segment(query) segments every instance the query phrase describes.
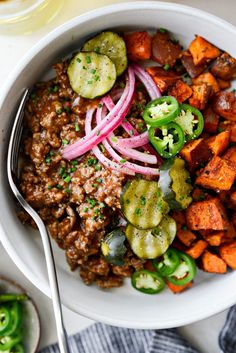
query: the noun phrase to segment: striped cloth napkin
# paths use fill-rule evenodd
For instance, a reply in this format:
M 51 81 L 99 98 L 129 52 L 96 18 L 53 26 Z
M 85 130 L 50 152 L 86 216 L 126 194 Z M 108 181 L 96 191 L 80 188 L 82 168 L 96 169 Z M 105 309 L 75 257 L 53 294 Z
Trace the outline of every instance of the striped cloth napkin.
M 71 348 L 71 352 L 76 353 L 200 353 L 194 348 L 182 337 L 178 333 L 175 329 L 151 330 L 136 330 L 120 328 L 107 325 L 100 323 L 96 323 L 83 331 L 70 337 L 69 340 Z M 236 305 L 230 309 L 224 326 L 220 333 L 219 340 L 219 345 L 223 353 L 236 353 Z M 42 350 L 41 353 L 60 353 L 57 343 Z

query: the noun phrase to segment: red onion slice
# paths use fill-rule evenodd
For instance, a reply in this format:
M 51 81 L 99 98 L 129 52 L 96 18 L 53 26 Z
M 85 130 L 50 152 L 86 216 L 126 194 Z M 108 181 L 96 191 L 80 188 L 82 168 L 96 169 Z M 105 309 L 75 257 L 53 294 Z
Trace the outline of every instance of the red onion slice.
M 92 147 L 92 151 L 96 157 L 100 162 L 102 164 L 107 168 L 122 173 L 130 175 L 134 175 L 136 174 L 129 169 L 124 166 L 126 165 L 116 163 L 112 161 L 105 156 L 104 155 L 97 146 Z M 87 111 L 85 123 L 85 130 L 86 134 L 90 134 L 89 133 L 92 129 L 92 120 L 95 109 L 93 108 L 92 108 Z M 120 159 L 121 161 L 121 157 L 119 157 Z
M 78 141 L 64 149 L 63 156 L 66 159 L 72 159 L 82 155 L 88 151 L 93 147 L 99 143 L 108 135 L 115 129 L 116 129 L 125 117 L 131 105 L 135 86 L 135 79 L 133 69 L 129 67 L 128 72 L 128 78 L 126 86 L 121 98 L 118 102 L 106 117 L 106 118 L 102 120 L 100 124 L 95 127 L 91 132 Z
M 150 75 L 140 66 L 136 64 L 133 64 L 132 66 L 135 74 L 144 85 L 152 101 L 153 100 L 162 96 L 161 95 L 161 94 L 155 83 Z

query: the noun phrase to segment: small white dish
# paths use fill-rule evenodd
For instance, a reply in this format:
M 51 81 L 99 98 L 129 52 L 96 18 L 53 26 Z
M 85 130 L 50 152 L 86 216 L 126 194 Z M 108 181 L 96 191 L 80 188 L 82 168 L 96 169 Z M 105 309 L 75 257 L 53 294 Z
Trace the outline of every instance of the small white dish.
M 234 26 L 214 16 L 200 10 L 172 3 L 142 1 L 130 3 L 120 4 L 98 9 L 73 19 L 54 30 L 29 51 L 16 67 L 0 92 L 0 166 L 0 196 L 1 204 L 0 221 L 1 225 L 0 232 L 1 241 L 12 259 L 30 281 L 44 293 L 50 295 L 44 256 L 40 238 L 37 232 L 21 224 L 15 213 L 16 206 L 7 183 L 5 163 L 9 134 L 20 95 L 25 87 L 29 87 L 50 73 L 52 64 L 79 48 L 82 42 L 95 33 L 107 29 L 121 30 L 167 28 L 186 46 L 190 43 L 195 34 L 199 34 L 226 51 L 236 57 L 236 48 L 235 44 L 236 30 Z M 236 303 L 236 272 L 232 272 L 225 275 L 210 275 L 200 271 L 193 287 L 180 295 L 173 295 L 167 289 L 156 296 L 147 296 L 133 290 L 128 279 L 123 287 L 107 291 L 103 291 L 94 286 L 89 287 L 84 285 L 80 279 L 78 271 L 72 273 L 69 269 L 63 252 L 54 245 L 60 287 L 63 304 L 74 311 L 89 318 L 114 325 L 134 328 L 159 329 L 184 325 L 208 317 L 221 311 Z
M 41 328 L 40 330 L 40 322 L 39 315 L 36 306 L 30 296 L 28 300 L 22 302 L 23 310 L 23 342 L 25 350 L 25 353 L 36 353 L 39 345 L 40 335 Z M 3 294 L 7 293 L 14 294 L 18 294 L 25 293 L 25 290 L 18 284 L 13 281 L 2 276 L 0 276 L 0 293 Z

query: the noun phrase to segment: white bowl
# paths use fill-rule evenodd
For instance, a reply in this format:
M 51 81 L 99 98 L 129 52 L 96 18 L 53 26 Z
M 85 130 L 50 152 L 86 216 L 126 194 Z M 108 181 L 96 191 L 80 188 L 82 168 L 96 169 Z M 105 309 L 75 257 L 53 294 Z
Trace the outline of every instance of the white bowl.
M 0 117 L 0 141 L 1 145 L 0 158 L 0 189 L 1 211 L 0 215 L 1 229 L 1 240 L 12 259 L 30 281 L 36 285 L 41 291 L 50 296 L 44 258 L 40 238 L 36 232 L 22 225 L 15 214 L 15 203 L 9 190 L 6 175 L 6 155 L 9 133 L 19 97 L 23 89 L 31 86 L 50 70 L 52 64 L 80 46 L 87 37 L 106 28 L 121 29 L 138 29 L 143 28 L 154 29 L 158 27 L 168 28 L 172 32 L 187 46 L 196 33 L 201 35 L 213 43 L 236 56 L 235 40 L 236 36 L 236 30 L 233 26 L 214 16 L 196 9 L 170 3 L 152 2 L 140 2 L 114 5 L 93 11 L 76 18 L 61 26 L 48 35 L 29 51 L 8 79 L 5 86 L 1 91 L 0 104 L 1 108 Z M 217 313 L 236 303 L 236 272 L 218 276 L 200 273 L 192 289 L 180 295 L 173 295 L 167 290 L 156 296 L 144 295 L 132 289 L 128 280 L 125 286 L 113 290 L 103 291 L 94 286 L 88 287 L 81 282 L 78 272 L 71 273 L 65 260 L 63 252 L 55 246 L 56 257 L 62 300 L 67 307 L 87 317 L 114 325 L 135 328 L 162 328 L 175 327 L 196 321 Z

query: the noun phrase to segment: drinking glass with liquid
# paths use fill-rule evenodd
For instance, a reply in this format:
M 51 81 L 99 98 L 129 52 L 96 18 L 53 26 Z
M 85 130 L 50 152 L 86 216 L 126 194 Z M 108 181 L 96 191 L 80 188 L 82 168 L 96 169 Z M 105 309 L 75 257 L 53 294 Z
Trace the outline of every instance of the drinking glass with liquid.
M 52 20 L 58 13 L 62 6 L 65 0 L 0 0 L 0 34 L 29 34 L 41 27 Z

